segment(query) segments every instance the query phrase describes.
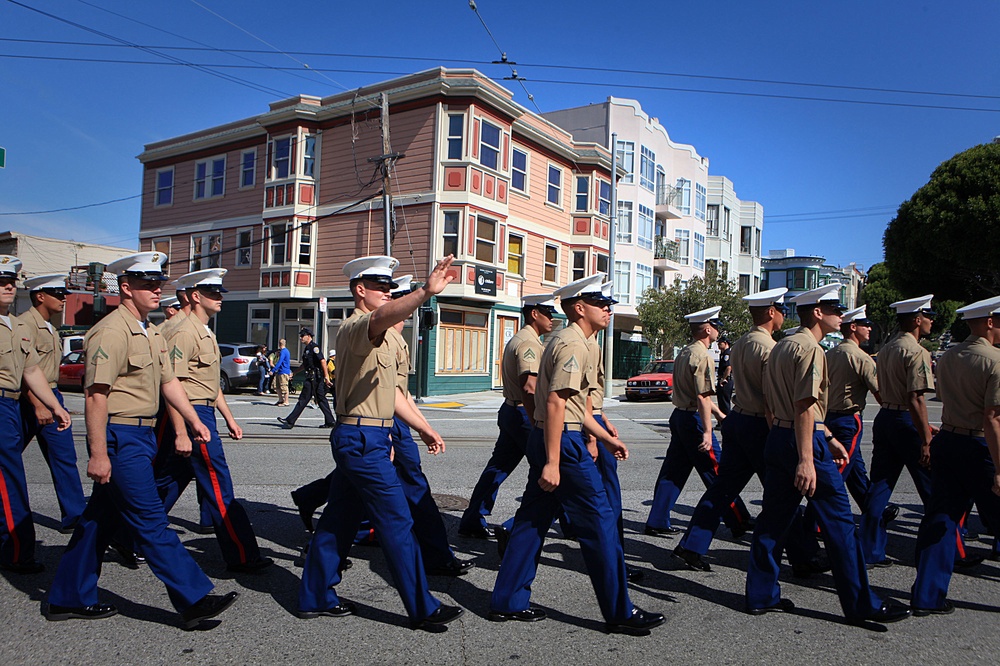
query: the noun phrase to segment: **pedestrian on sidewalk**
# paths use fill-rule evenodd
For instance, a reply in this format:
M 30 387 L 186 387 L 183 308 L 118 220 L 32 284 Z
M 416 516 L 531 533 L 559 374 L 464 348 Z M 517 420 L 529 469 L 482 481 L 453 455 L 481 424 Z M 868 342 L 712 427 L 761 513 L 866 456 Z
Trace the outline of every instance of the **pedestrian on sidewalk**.
M 289 402 L 289 384 L 291 376 L 290 359 L 290 353 L 286 346 L 286 340 L 283 338 L 279 340 L 278 358 L 273 367 L 273 373 L 276 378 L 278 399 L 274 406 L 288 406 Z

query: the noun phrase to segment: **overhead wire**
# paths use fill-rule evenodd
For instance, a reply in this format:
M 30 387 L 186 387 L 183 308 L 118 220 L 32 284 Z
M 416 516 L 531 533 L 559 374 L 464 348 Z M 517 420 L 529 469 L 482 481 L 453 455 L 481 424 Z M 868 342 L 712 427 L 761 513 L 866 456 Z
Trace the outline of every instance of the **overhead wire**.
M 512 76 L 508 78 L 517 82 L 524 92 L 528 100 L 532 103 L 539 114 L 542 113 L 532 94 L 528 90 L 524 83 L 524 78 L 519 76 L 514 66 L 516 63 L 509 62 L 507 56 L 507 52 L 502 49 L 486 22 L 484 18 L 479 11 L 476 0 L 469 0 L 469 6 L 479 19 L 483 27 L 496 47 L 501 56 L 501 61 L 490 64 L 505 64 L 509 66 Z M 503 78 L 507 80 L 508 76 Z

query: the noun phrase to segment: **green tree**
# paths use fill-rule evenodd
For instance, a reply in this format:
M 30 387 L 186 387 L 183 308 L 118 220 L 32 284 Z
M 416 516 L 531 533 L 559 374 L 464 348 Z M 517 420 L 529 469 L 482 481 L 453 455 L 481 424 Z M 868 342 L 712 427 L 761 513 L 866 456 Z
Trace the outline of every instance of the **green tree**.
M 938 166 L 931 176 L 930 181 L 899 207 L 896 217 L 888 225 L 883 239 L 886 261 L 894 285 L 908 297 L 933 292 L 937 298 L 969 302 L 1000 293 L 1000 144 L 984 144 L 962 152 Z
M 903 296 L 893 285 L 889 269 L 886 263 L 878 263 L 871 266 L 868 272 L 866 282 L 861 292 L 860 297 L 861 302 L 867 305 L 866 314 L 878 327 L 873 335 L 875 343 L 884 343 L 897 330 L 896 317 L 895 311 L 890 307 L 891 303 L 901 300 Z
M 694 277 L 683 287 L 678 278 L 672 286 L 658 289 L 649 288 L 639 298 L 637 309 L 644 334 L 653 350 L 661 357 L 672 356 L 673 348 L 686 345 L 690 340 L 689 326 L 684 315 L 710 307 L 721 305 L 722 309 L 720 316 L 724 323 L 724 332 L 733 341 L 751 328 L 752 324 L 747 306 L 742 300 L 742 295 L 734 284 L 710 272 L 704 277 Z

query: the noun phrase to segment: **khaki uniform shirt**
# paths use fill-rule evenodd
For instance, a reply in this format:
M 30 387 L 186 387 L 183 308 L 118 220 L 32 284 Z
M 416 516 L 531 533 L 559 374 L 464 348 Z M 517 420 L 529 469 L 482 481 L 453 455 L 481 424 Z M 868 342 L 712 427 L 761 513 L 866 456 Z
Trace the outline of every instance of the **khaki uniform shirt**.
M 597 342 L 596 335 L 588 339 L 588 345 L 591 351 L 591 361 L 597 368 L 597 385 L 592 388 L 590 392 L 593 413 L 597 414 L 603 411 L 603 403 L 605 392 L 605 376 L 603 354 L 600 346 Z
M 337 415 L 373 418 L 391 420 L 394 414 L 394 403 L 397 380 L 396 353 L 387 333 L 373 343 L 368 336 L 369 321 L 372 314 L 355 308 L 353 315 L 340 326 L 336 344 L 340 365 L 336 380 Z
M 572 393 L 566 403 L 564 422 L 583 423 L 586 407 L 586 399 L 591 390 L 598 385 L 597 369 L 593 362 L 593 356 L 583 332 L 575 322 L 551 335 L 541 358 L 536 386 L 536 405 L 534 417 L 535 421 L 542 422 L 546 420 L 547 397 L 550 392 L 568 390 Z
M 792 334 L 782 339 L 773 348 L 764 372 L 764 391 L 767 402 L 776 418 L 787 421 L 795 421 L 795 401 L 812 398 L 816 400 L 814 407 L 814 421 L 823 421 L 826 415 L 829 384 L 826 365 L 826 357 L 822 348 L 808 329 L 799 328 Z
M 221 355 L 215 335 L 194 315 L 185 318 L 171 329 L 166 336 L 170 362 L 175 376 L 180 380 L 190 401 L 203 400 L 216 401 L 220 387 L 220 367 Z
M 9 317 L 10 323 L 10 329 L 0 320 L 0 389 L 15 392 L 20 392 L 24 368 L 39 365 L 39 358 L 31 341 L 31 334 L 28 325 L 16 317 Z
M 36 308 L 32 307 L 17 318 L 24 323 L 38 358 L 38 364 L 42 370 L 50 387 L 55 388 L 58 382 L 61 353 L 60 337 L 56 329 L 44 320 Z
M 672 403 L 677 408 L 685 410 L 698 410 L 698 396 L 715 395 L 715 383 L 712 378 L 713 364 L 709 351 L 702 342 L 696 340 L 683 349 L 678 355 L 674 362 Z
M 899 405 L 905 408 L 909 403 L 909 393 L 914 392 L 922 393 L 934 389 L 934 379 L 931 367 L 931 358 L 929 352 L 921 346 L 910 333 L 900 332 L 895 336 L 879 351 L 877 369 L 878 382 L 880 394 L 883 404 Z
M 874 360 L 852 340 L 844 340 L 840 345 L 826 352 L 830 389 L 828 408 L 830 412 L 854 414 L 863 411 L 866 405 L 866 398 L 869 391 L 875 394 L 879 389 L 876 366 Z
M 406 397 L 408 394 L 410 359 L 408 345 L 400 333 L 393 327 L 386 332 L 386 341 L 393 346 L 396 366 L 396 385 Z
M 166 320 L 158 327 L 162 335 L 169 336 L 172 330 L 190 316 L 182 310 L 178 310 L 176 314 L 171 318 Z
M 521 383 L 521 377 L 526 374 L 537 375 L 544 347 L 538 334 L 531 326 L 525 326 L 512 336 L 504 348 L 501 369 L 501 375 L 504 399 L 522 403 L 524 398 Z
M 971 430 L 982 430 L 984 426 L 984 413 L 986 409 L 1000 405 L 1000 349 L 994 347 L 984 338 L 973 335 L 949 350 L 939 359 L 938 366 L 939 394 L 943 403 L 942 418 L 943 424 Z
M 754 328 L 734 343 L 731 352 L 731 363 L 734 386 L 733 407 L 741 412 L 762 415 L 766 413 L 767 404 L 764 397 L 763 386 L 764 369 L 775 343 L 770 332 L 759 326 Z
M 153 418 L 158 412 L 161 385 L 173 380 L 175 376 L 169 362 L 166 340 L 155 326 L 149 325 L 145 332 L 141 324 L 125 306 L 121 305 L 92 328 L 85 336 L 84 347 L 86 361 L 84 387 L 100 384 L 111 386 L 108 398 L 108 415 L 137 418 Z

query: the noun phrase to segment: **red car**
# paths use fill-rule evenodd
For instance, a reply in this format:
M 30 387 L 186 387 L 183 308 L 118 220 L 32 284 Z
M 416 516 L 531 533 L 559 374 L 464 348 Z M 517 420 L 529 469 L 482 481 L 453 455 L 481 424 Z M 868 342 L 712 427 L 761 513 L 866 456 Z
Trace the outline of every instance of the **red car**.
M 654 398 L 669 399 L 672 394 L 673 373 L 674 360 L 655 360 L 649 362 L 639 375 L 629 378 L 626 385 L 625 396 L 626 400 L 634 400 L 646 398 Z
M 60 363 L 58 385 L 59 389 L 78 389 L 82 390 L 85 370 L 85 359 L 83 351 L 74 351 L 65 356 Z

